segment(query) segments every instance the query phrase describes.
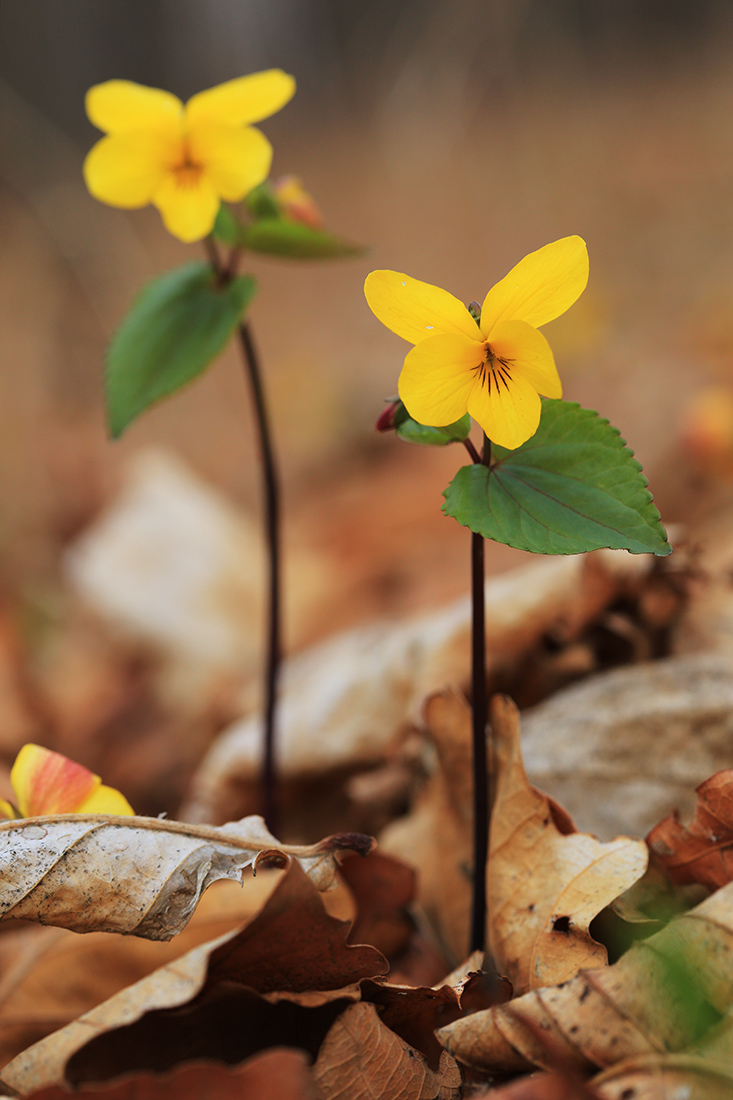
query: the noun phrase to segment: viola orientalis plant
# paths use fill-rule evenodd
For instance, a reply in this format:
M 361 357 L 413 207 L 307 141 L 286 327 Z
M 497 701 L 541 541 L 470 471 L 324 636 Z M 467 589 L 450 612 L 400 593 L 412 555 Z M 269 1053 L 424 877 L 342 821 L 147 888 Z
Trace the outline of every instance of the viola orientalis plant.
M 466 305 L 446 291 L 389 269 L 370 273 L 365 284 L 366 301 L 381 323 L 414 345 L 405 358 L 398 384 L 399 396 L 378 420 L 378 430 L 395 430 L 404 440 L 432 446 L 462 442 L 473 462 L 460 468 L 444 493 L 443 512 L 472 531 L 472 682 L 474 781 L 474 869 L 471 949 L 483 948 L 485 936 L 485 869 L 488 846 L 487 721 L 483 542 L 486 538 L 538 554 L 575 554 L 608 547 L 637 553 L 670 554 L 671 548 L 639 463 L 617 430 L 595 412 L 562 400 L 562 387 L 551 348 L 539 328 L 568 310 L 587 286 L 589 265 L 585 242 L 576 235 L 553 242 L 525 257 L 478 302 Z M 470 438 L 472 418 L 483 431 L 479 449 Z
M 217 358 L 233 338 L 239 344 L 253 402 L 261 461 L 266 535 L 269 565 L 263 749 L 263 812 L 271 830 L 277 832 L 275 715 L 281 651 L 280 542 L 280 503 L 279 480 L 260 364 L 248 315 L 258 289 L 254 276 L 239 271 L 246 252 L 303 260 L 342 258 L 359 254 L 362 248 L 326 230 L 316 204 L 297 177 L 289 176 L 273 184 L 268 179 L 274 150 L 265 135 L 252 124 L 268 118 L 286 105 L 295 92 L 295 79 L 277 68 L 235 79 L 195 95 L 185 103 L 168 91 L 113 79 L 90 89 L 85 100 L 88 117 L 105 135 L 92 147 L 84 163 L 84 177 L 91 195 L 103 202 L 126 210 L 155 205 L 168 231 L 184 243 L 203 241 L 205 259 L 192 261 L 151 281 L 142 290 L 112 338 L 107 356 L 105 388 L 109 433 L 117 438 L 140 414 L 194 380 Z

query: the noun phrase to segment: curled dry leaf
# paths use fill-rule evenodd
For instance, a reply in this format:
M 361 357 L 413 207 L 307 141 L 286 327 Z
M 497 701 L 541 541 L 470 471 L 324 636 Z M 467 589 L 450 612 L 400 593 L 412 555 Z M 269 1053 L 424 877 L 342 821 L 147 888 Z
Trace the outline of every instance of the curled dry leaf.
M 376 1096 L 391 1100 L 455 1100 L 459 1095 L 461 1074 L 454 1060 L 444 1050 L 435 1072 L 418 1052 L 382 1023 L 374 1004 L 351 1004 L 333 1024 L 320 1050 L 313 1072 L 320 1100 L 373 1100 Z
M 492 815 L 487 887 L 491 946 L 499 971 L 508 976 L 517 996 L 531 989 L 567 981 L 584 968 L 600 966 L 607 962 L 606 948 L 592 939 L 588 928 L 592 919 L 644 875 L 649 856 L 644 841 L 622 837 L 605 844 L 590 835 L 576 832 L 566 815 L 528 782 L 521 754 L 519 713 L 514 703 L 505 696 L 494 696 L 491 706 L 491 722 L 496 755 L 496 791 Z
M 282 846 L 267 830 L 262 819 L 254 816 L 216 828 L 154 818 L 70 815 L 4 821 L 0 826 L 0 916 L 65 927 L 77 932 L 99 931 L 129 933 L 149 939 L 168 940 L 187 924 L 204 889 L 223 877 L 239 881 L 245 868 L 264 862 L 286 862 L 289 856 L 298 861 L 319 889 L 327 889 L 336 874 L 336 853 L 346 851 L 370 852 L 374 841 L 357 833 L 332 836 L 313 846 Z
M 611 967 L 584 971 L 567 983 L 532 991 L 513 1001 L 452 1023 L 438 1033 L 440 1040 L 455 1057 L 468 1064 L 488 1071 L 521 1071 L 537 1065 L 547 1069 L 560 1064 L 584 1072 L 643 1055 L 682 1051 L 698 1042 L 733 1005 L 733 884 L 728 885 L 645 941 L 635 945 Z
M 303 1051 L 277 1048 L 256 1055 L 236 1068 L 210 1064 L 203 1065 L 189 1064 L 165 1075 L 140 1074 L 127 1077 L 119 1082 L 108 1086 L 83 1090 L 84 1100 L 172 1100 L 241 1100 L 245 1097 L 249 1100 L 317 1100 L 311 1078 L 307 1057 Z M 69 1100 L 70 1093 L 56 1085 L 31 1093 L 27 1100 Z
M 593 1079 L 592 1083 L 599 1100 L 686 1100 L 729 1100 L 733 1093 L 733 1066 L 713 1063 L 708 1060 L 687 1055 L 666 1054 L 639 1057 L 614 1066 Z
M 647 837 L 647 844 L 668 875 L 677 883 L 698 883 L 715 890 L 733 880 L 733 770 L 723 770 L 712 776 L 697 787 L 698 801 L 694 818 L 689 826 L 683 825 L 677 812 L 670 814 L 651 830 Z
M 208 1058 L 233 1065 L 269 1046 L 282 1045 L 304 1049 L 314 1057 L 332 1022 L 349 1003 L 359 998 L 358 981 L 386 974 L 387 963 L 374 947 L 346 945 L 348 925 L 327 915 L 320 894 L 296 862 L 291 864 L 260 913 L 243 930 L 236 929 L 198 947 L 127 988 L 17 1056 L 3 1071 L 1 1085 L 23 1094 L 42 1087 L 106 1081 L 125 1072 L 166 1072 L 185 1059 Z
M 349 854 L 340 862 L 339 876 L 347 885 L 356 903 L 356 916 L 349 935 L 350 943 L 370 943 L 389 958 L 405 948 L 414 931 L 414 923 L 409 914 L 409 906 L 413 902 L 416 890 L 416 874 L 413 868 L 378 851 L 374 851 L 364 858 Z

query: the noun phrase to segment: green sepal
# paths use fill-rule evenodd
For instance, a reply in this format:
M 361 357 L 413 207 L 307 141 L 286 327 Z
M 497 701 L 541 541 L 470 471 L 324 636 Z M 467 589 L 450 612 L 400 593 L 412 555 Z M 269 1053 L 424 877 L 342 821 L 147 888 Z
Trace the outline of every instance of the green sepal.
M 670 554 L 671 548 L 639 463 L 617 430 L 595 412 L 567 401 L 544 399 L 538 432 L 513 452 L 494 446 L 492 468 L 477 464 L 460 469 L 445 492 L 444 513 L 483 537 L 520 549 L 543 554 L 575 554 L 603 548 L 626 549 L 633 553 Z
M 219 286 L 209 264 L 196 261 L 154 279 L 143 288 L 113 337 L 108 350 L 105 383 L 108 422 L 111 435 L 117 438 L 141 412 L 193 380 L 222 352 L 257 292 L 256 281 L 250 276 L 239 276 Z
M 469 435 L 471 428 L 471 418 L 467 413 L 454 423 L 439 427 L 423 425 L 408 416 L 406 409 L 404 419 L 399 414 L 400 410 L 395 416 L 395 426 L 396 434 L 405 441 L 416 444 L 438 446 L 444 446 L 452 443 L 464 441 Z
M 324 230 L 314 228 L 286 217 L 262 217 L 243 228 L 244 246 L 254 252 L 296 259 L 333 259 L 361 255 L 367 250 L 363 247 Z
M 245 247 L 244 227 L 228 207 L 221 203 L 211 234 L 219 241 L 232 247 L 241 248 Z

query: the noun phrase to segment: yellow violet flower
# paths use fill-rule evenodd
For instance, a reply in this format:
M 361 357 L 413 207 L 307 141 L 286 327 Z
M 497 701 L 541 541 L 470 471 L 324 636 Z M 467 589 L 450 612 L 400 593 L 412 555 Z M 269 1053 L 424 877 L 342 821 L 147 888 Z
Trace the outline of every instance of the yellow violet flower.
M 92 196 L 110 205 L 130 209 L 153 204 L 160 210 L 166 228 L 182 241 L 191 242 L 205 237 L 212 229 L 221 200 L 237 202 L 268 177 L 273 150 L 265 135 L 250 125 L 279 111 L 295 92 L 295 79 L 276 68 L 233 80 L 194 95 L 185 105 L 172 93 L 123 80 L 111 80 L 91 88 L 86 94 L 86 111 L 91 122 L 107 134 L 91 149 L 84 163 L 84 179 Z
M 134 811 L 122 794 L 115 789 L 102 785 L 100 778 L 84 767 L 57 753 L 34 744 L 25 744 L 20 751 L 12 768 L 10 777 L 17 806 L 0 799 L 0 816 L 12 819 L 70 813 L 83 814 L 134 815 Z
M 576 235 L 552 243 L 526 256 L 485 296 L 478 324 L 465 304 L 446 291 L 392 270 L 373 271 L 365 281 L 366 300 L 377 318 L 391 330 L 416 346 L 406 356 L 398 386 L 399 395 L 411 417 L 422 424 L 440 426 L 452 423 L 468 412 L 493 442 L 508 449 L 515 449 L 537 432 L 541 411 L 540 395 L 560 399 L 563 390 L 549 344 L 537 328 L 565 312 L 584 291 L 588 277 L 588 257 L 585 242 Z

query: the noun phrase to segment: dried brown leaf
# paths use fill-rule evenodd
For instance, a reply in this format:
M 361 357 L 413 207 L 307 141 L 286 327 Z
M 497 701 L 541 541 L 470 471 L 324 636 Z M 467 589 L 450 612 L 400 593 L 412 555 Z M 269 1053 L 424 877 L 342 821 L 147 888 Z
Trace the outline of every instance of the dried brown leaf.
M 387 963 L 374 947 L 346 945 L 347 925 L 327 915 L 321 896 L 297 863 L 292 863 L 260 913 L 245 928 L 227 933 L 196 948 L 129 987 L 17 1056 L 3 1072 L 3 1083 L 22 1093 L 50 1085 L 105 1081 L 127 1071 L 167 1071 L 185 1059 L 206 1058 L 234 1064 L 273 1044 L 297 1047 L 315 1055 L 331 1023 L 347 1004 L 359 998 L 357 981 L 386 973 Z
M 69 928 L 77 932 L 121 932 L 158 940 L 168 940 L 187 924 L 205 888 L 223 877 L 239 881 L 245 868 L 269 861 L 285 862 L 289 856 L 298 861 L 319 889 L 326 889 L 335 878 L 337 853 L 350 850 L 368 853 L 374 841 L 357 833 L 330 837 L 313 846 L 283 846 L 268 832 L 261 818 L 254 816 L 216 828 L 154 818 L 71 815 L 57 815 L 0 823 L 0 914 L 3 919 L 16 918 Z
M 733 880 L 733 770 L 722 770 L 697 786 L 698 800 L 694 818 L 689 826 L 683 825 L 677 812 L 670 814 L 651 830 L 646 838 L 649 848 L 671 878 L 678 883 L 700 883 L 713 891 Z
M 319 1100 L 374 1100 L 375 1096 L 388 1100 L 454 1100 L 459 1094 L 461 1075 L 455 1061 L 443 1051 L 436 1073 L 431 1069 L 423 1056 L 383 1024 L 374 1005 L 361 1003 L 349 1006 L 334 1023 L 321 1047 L 313 1072 Z
M 33 926 L 7 931 L 0 939 L 0 1066 L 4 1065 L 23 1050 L 156 969 L 165 965 L 194 947 L 220 935 L 254 916 L 264 903 L 281 876 L 280 872 L 271 871 L 247 877 L 241 886 L 232 882 L 217 882 L 205 894 L 188 926 L 170 942 L 152 941 L 130 936 L 96 933 L 80 936 L 65 929 Z
M 241 1100 L 245 1097 L 249 1100 L 316 1100 L 307 1058 L 303 1051 L 277 1048 L 256 1055 L 239 1067 L 233 1068 L 210 1064 L 190 1064 L 165 1075 L 142 1074 L 128 1077 L 112 1085 L 84 1090 L 82 1094 L 84 1100 Z M 32 1093 L 28 1100 L 69 1100 L 69 1090 L 55 1086 Z
M 584 968 L 599 966 L 608 962 L 606 948 L 592 939 L 588 928 L 593 918 L 641 877 L 646 870 L 648 854 L 643 841 L 622 837 L 605 844 L 590 835 L 567 831 L 572 825 L 546 796 L 528 783 L 522 759 L 518 709 L 506 696 L 494 696 L 491 707 L 491 721 L 496 752 L 496 792 L 492 816 L 488 873 L 488 900 L 491 947 L 499 970 L 510 978 L 516 993 L 569 980 Z
M 376 850 L 364 858 L 348 855 L 340 862 L 339 873 L 349 888 L 356 902 L 356 916 L 349 937 L 351 943 L 370 943 L 389 957 L 405 948 L 414 930 L 414 923 L 407 911 L 416 894 L 416 874 L 413 868 Z
M 568 983 L 531 991 L 511 1002 L 457 1021 L 438 1032 L 440 1040 L 454 1056 L 472 1066 L 491 1071 L 521 1071 L 537 1065 L 547 1069 L 559 1065 L 584 1072 L 641 1055 L 684 1050 L 707 1034 L 713 1022 L 730 1011 L 733 1001 L 733 884 L 728 885 L 642 943 L 636 944 L 611 967 L 583 971 Z

